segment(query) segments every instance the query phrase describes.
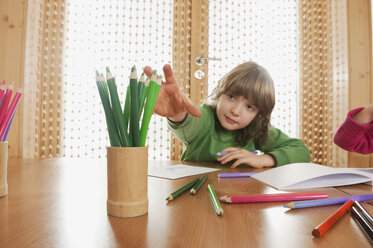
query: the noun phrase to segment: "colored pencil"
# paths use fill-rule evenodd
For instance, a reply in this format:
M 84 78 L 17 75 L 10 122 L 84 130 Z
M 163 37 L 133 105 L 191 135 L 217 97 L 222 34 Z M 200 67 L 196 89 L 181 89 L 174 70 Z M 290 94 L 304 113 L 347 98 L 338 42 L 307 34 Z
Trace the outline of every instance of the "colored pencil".
M 9 104 L 13 90 L 14 84 L 14 82 L 11 82 L 8 88 L 6 89 L 5 94 L 3 98 L 1 107 L 0 112 L 0 126 L 1 126 L 4 120 L 6 113 L 8 109 Z
M 0 91 L 0 108 L 2 104 L 2 103 L 6 88 L 6 82 L 4 79 L 2 83 L 1 82 Z
M 250 151 L 250 152 L 255 154 L 258 155 L 263 155 L 264 153 L 262 151 L 258 150 L 253 150 L 255 151 Z M 223 156 L 229 154 L 229 152 L 219 152 L 215 154 L 218 156 Z
M 2 140 L 8 125 L 15 110 L 17 105 L 20 100 L 22 94 L 23 88 L 20 88 L 16 93 L 13 99 L 8 108 L 1 124 L 0 125 L 0 139 Z
M 144 108 L 145 99 L 147 98 L 149 85 L 150 81 L 150 78 L 148 77 L 147 76 L 144 84 L 144 87 L 141 95 L 140 102 L 139 116 L 141 116 Z
M 362 214 L 364 218 L 368 221 L 369 225 L 373 227 L 373 219 L 372 217 L 366 210 L 358 201 L 354 201 L 354 204 L 353 204 L 356 209 Z
M 197 183 L 198 183 L 200 179 L 198 178 L 195 179 L 182 187 L 170 194 L 166 199 L 167 201 L 172 200 L 173 200 L 183 193 L 191 188 Z
M 146 97 L 147 89 L 146 81 L 144 73 L 143 72 L 139 80 L 139 118 L 140 118 L 142 113 L 144 102 Z
M 106 122 L 111 146 L 116 147 L 121 147 L 119 135 L 117 128 L 117 125 L 111 108 L 110 103 L 107 86 L 107 84 L 103 75 L 102 74 L 100 75 L 97 70 L 96 73 L 96 83 L 99 93 L 100 97 L 104 110 Z
M 373 227 L 369 225 L 368 221 L 365 219 L 364 218 L 361 212 L 354 206 L 352 206 L 351 209 L 351 214 L 356 221 L 359 225 L 361 229 L 362 229 L 369 239 L 372 244 L 373 242 Z
M 255 174 L 260 173 L 258 172 L 242 172 L 240 173 L 222 173 L 218 174 L 218 177 L 221 178 L 227 178 L 244 177 L 249 177 Z
M 315 200 L 291 202 L 285 205 L 284 206 L 284 207 L 293 209 L 304 208 L 313 207 L 324 206 L 340 204 L 344 204 L 347 201 L 351 199 L 355 201 L 364 201 L 373 200 L 373 194 L 367 194 L 365 195 L 360 195 L 343 197 L 331 198 Z
M 313 229 L 312 234 L 313 236 L 318 238 L 320 237 L 334 225 L 351 207 L 354 201 L 352 200 L 348 200 L 348 201 L 344 203 L 341 207 L 330 216 L 326 219 L 323 222 Z
M 9 132 L 10 127 L 14 117 L 16 110 L 18 106 L 18 103 L 13 113 L 9 123 L 7 126 L 6 130 L 2 138 L 1 139 L 2 142 L 6 141 L 7 136 Z
M 151 76 L 149 85 L 148 94 L 145 105 L 144 113 L 140 132 L 140 142 L 141 146 L 145 146 L 148 129 L 150 120 L 154 110 L 155 105 L 161 85 L 160 81 L 156 73 L 156 70 L 154 70 L 152 76 Z
M 110 97 L 111 101 L 111 105 L 115 120 L 116 123 L 119 131 L 119 137 L 121 142 L 121 146 L 125 146 L 126 147 L 130 146 L 129 136 L 125 127 L 123 117 L 123 113 L 121 108 L 116 84 L 115 79 L 110 71 L 108 67 L 106 67 L 106 75 L 107 85 L 109 89 Z
M 191 194 L 193 195 L 197 193 L 197 192 L 203 185 L 207 180 L 208 176 L 206 175 L 204 175 L 200 181 L 199 179 L 199 182 L 194 185 L 190 191 Z
M 125 128 L 125 130 L 128 130 L 128 124 L 130 117 L 131 102 L 130 89 L 130 85 L 127 86 L 127 87 L 125 100 L 123 110 L 123 117 Z M 133 145 L 131 144 L 130 144 L 131 146 Z
M 209 184 L 208 183 L 207 187 L 210 197 L 212 203 L 215 211 L 217 215 L 222 216 L 224 212 L 216 195 L 211 185 Z
M 139 101 L 137 77 L 136 67 L 134 65 L 131 70 L 130 79 L 130 93 L 131 99 L 130 128 L 131 133 L 132 137 L 132 146 L 137 147 L 141 146 L 140 145 L 140 141 L 139 122 Z
M 221 202 L 232 203 L 245 203 L 266 202 L 289 201 L 295 200 L 295 201 L 299 200 L 314 199 L 323 199 L 328 197 L 327 194 L 319 192 L 304 192 L 302 193 L 290 193 L 268 194 L 261 194 L 239 195 L 228 195 L 220 197 L 219 199 Z

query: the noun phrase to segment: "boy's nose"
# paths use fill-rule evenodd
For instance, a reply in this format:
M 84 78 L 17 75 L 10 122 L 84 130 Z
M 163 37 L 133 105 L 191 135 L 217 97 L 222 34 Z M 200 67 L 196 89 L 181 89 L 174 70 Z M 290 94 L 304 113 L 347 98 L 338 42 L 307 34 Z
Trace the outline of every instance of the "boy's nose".
M 241 104 L 234 104 L 231 106 L 231 110 L 232 114 L 236 115 L 237 116 L 238 116 L 241 110 Z

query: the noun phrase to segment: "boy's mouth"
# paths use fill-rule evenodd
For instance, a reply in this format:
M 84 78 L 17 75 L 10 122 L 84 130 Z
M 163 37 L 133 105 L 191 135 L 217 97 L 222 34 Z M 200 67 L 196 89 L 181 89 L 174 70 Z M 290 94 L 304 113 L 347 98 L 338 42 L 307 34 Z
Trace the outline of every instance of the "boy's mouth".
M 233 124 L 237 123 L 237 122 L 227 116 L 225 116 L 226 120 L 229 124 Z

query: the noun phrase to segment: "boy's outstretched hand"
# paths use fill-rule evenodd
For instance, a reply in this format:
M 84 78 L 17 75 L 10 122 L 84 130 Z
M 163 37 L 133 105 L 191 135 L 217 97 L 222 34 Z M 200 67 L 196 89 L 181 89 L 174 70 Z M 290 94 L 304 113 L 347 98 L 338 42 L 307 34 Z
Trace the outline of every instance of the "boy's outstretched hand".
M 178 122 L 182 121 L 187 113 L 195 117 L 200 117 L 201 112 L 184 93 L 180 90 L 173 73 L 172 69 L 170 65 L 166 64 L 163 68 L 165 78 L 165 82 L 162 82 L 161 88 L 155 105 L 154 112 L 159 115 L 169 118 L 171 121 Z M 147 66 L 143 69 L 145 74 L 150 77 L 153 71 L 151 67 Z

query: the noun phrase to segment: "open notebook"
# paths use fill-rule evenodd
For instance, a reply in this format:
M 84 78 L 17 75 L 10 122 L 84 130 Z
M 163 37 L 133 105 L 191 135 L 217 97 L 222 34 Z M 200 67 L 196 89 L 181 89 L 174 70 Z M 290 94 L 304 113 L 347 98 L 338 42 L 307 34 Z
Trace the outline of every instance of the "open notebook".
M 363 170 L 365 169 L 347 168 L 334 168 L 312 163 L 294 163 L 274 168 L 251 176 L 252 177 L 262 182 L 279 190 L 285 190 L 300 189 L 324 187 L 342 186 L 363 183 L 367 183 L 372 184 L 373 176 L 373 171 Z

